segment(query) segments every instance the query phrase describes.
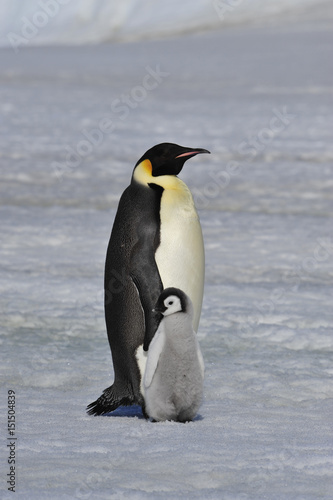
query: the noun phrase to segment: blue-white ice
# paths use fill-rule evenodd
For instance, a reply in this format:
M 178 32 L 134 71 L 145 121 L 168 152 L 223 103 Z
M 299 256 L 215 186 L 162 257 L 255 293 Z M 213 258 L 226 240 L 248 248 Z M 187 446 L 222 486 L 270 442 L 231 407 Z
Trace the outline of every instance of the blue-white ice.
M 241 26 L 159 41 L 70 47 L 23 47 L 16 54 L 12 47 L 1 50 L 0 195 L 1 272 L 0 276 L 1 410 L 1 499 L 14 497 L 7 489 L 7 390 L 16 390 L 17 466 L 16 499 L 176 499 L 180 498 L 238 500 L 331 500 L 333 488 L 332 422 L 333 406 L 332 362 L 333 358 L 333 227 L 332 64 L 332 9 L 328 3 L 325 10 L 299 10 L 297 24 L 292 14 L 267 24 Z M 192 190 L 199 209 L 206 246 L 206 286 L 199 338 L 206 365 L 204 400 L 197 419 L 189 424 L 145 422 L 138 408 L 121 409 L 108 417 L 87 417 L 84 408 L 112 383 L 113 372 L 103 317 L 103 271 L 106 248 L 119 196 L 129 181 L 134 163 L 145 150 L 162 140 L 211 150 L 211 155 L 198 156 L 186 163 L 181 176 Z

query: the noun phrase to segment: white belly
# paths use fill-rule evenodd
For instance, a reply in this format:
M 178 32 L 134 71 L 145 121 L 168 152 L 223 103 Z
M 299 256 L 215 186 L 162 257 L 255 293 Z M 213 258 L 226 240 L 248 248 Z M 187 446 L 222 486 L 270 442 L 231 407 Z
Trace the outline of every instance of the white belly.
M 165 189 L 162 194 L 160 215 L 161 219 L 160 244 L 155 255 L 155 259 L 158 267 L 164 288 L 171 287 L 181 288 L 192 300 L 194 311 L 193 328 L 197 331 L 200 317 L 203 297 L 205 263 L 204 256 L 204 249 L 201 225 L 194 205 L 192 195 L 184 182 L 177 178 L 176 188 Z

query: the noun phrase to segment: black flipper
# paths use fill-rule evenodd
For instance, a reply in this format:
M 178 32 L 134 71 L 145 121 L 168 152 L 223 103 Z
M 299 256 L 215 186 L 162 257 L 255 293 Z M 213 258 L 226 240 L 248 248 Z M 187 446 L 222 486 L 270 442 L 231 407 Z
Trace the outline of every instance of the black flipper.
M 130 256 L 130 276 L 138 291 L 140 298 L 140 302 L 143 310 L 145 322 L 145 332 L 143 348 L 147 352 L 150 343 L 157 329 L 162 318 L 161 314 L 153 313 L 153 309 L 159 296 L 163 289 L 163 285 L 155 259 L 155 253 L 160 243 L 160 202 L 164 189 L 160 186 L 150 182 L 149 189 L 150 197 L 154 198 L 154 210 L 152 210 L 157 220 L 149 220 L 148 214 L 145 213 L 137 229 L 137 242 L 133 247 Z
M 138 275 L 131 274 L 131 277 L 138 291 L 145 319 L 145 334 L 143 346 L 144 351 L 147 351 L 150 343 L 157 329 L 162 318 L 162 314 L 157 313 L 153 314 L 153 308 L 155 305 L 158 297 L 162 291 L 163 287 L 158 271 L 157 267 L 154 260 L 156 268 L 156 278 L 151 277 L 150 283 L 148 279 L 144 279 Z

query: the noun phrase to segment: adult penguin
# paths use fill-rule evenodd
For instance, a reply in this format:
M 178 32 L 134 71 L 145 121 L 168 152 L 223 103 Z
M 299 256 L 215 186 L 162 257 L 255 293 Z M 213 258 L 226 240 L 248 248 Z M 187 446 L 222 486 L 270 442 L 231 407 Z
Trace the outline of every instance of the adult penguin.
M 140 389 L 141 378 L 139 364 L 136 355 L 140 345 L 146 353 L 163 315 L 156 315 L 152 311 L 163 289 L 170 287 L 181 288 L 190 298 L 194 307 L 193 328 L 197 331 L 201 311 L 204 281 L 204 249 L 201 227 L 190 190 L 177 176 L 181 171 L 185 161 L 198 154 L 210 152 L 204 149 L 183 147 L 172 143 L 162 143 L 151 148 L 139 159 L 134 168 L 130 184 L 121 196 L 108 247 L 105 266 L 105 315 L 107 331 L 112 354 L 114 373 L 114 384 L 106 389 L 101 396 L 87 407 L 88 413 L 92 415 L 101 415 L 112 411 L 122 405 L 140 404 L 144 408 L 144 401 Z

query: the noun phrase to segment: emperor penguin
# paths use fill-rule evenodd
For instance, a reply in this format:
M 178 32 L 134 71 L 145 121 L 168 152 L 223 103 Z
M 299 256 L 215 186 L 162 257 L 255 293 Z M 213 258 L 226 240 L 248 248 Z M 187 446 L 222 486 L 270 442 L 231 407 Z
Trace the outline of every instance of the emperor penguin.
M 196 415 L 202 400 L 204 373 L 204 362 L 197 338 L 192 324 L 193 308 L 191 300 L 182 290 L 171 287 L 164 290 L 159 297 L 155 308 L 156 312 L 162 313 L 163 317 L 149 347 L 146 357 L 146 364 L 141 384 L 145 405 L 145 411 L 148 416 L 155 421 L 175 420 L 181 422 L 191 421 Z
M 88 413 L 92 415 L 99 415 L 111 412 L 121 405 L 125 406 L 135 404 L 141 405 L 144 412 L 144 402 L 140 387 L 141 382 L 140 363 L 136 356 L 138 348 L 142 346 L 145 354 L 163 316 L 151 312 L 163 289 L 172 286 L 182 289 L 190 298 L 194 307 L 193 328 L 197 331 L 201 311 L 204 281 L 204 248 L 201 226 L 191 193 L 187 186 L 178 176 L 187 160 L 199 154 L 210 152 L 205 149 L 184 147 L 171 143 L 161 143 L 148 150 L 137 162 L 133 171 L 130 185 L 124 191 L 120 199 L 111 234 L 106 256 L 104 280 L 105 296 L 104 304 L 107 333 L 112 355 L 114 374 L 114 383 L 105 390 L 101 396 L 87 407 Z

